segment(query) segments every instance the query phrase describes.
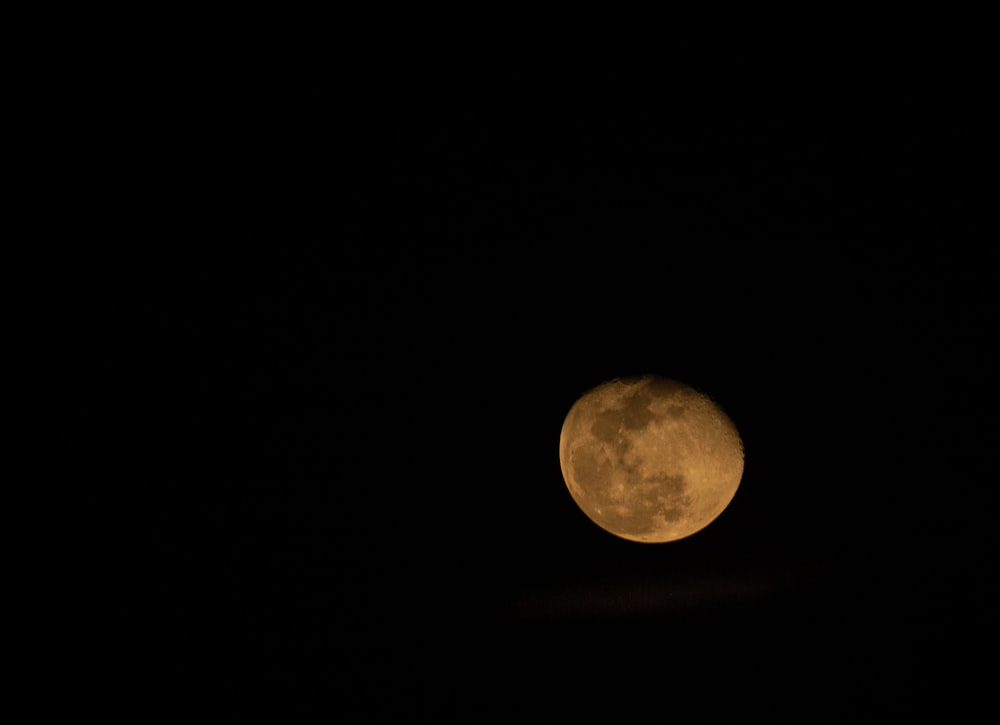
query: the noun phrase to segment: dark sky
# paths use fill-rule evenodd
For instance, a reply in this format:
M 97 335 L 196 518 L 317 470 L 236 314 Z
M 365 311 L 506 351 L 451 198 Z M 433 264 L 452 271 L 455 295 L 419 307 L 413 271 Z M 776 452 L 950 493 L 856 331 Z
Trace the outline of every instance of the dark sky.
M 133 433 L 139 494 L 122 513 L 147 546 L 134 566 L 151 580 L 125 597 L 136 707 L 306 714 L 347 722 L 623 721 L 640 715 L 678 722 L 871 722 L 972 707 L 992 684 L 978 665 L 993 628 L 991 535 L 998 430 L 989 392 L 996 364 L 998 256 L 979 227 L 981 137 L 976 85 L 943 78 L 810 76 L 696 75 L 673 66 L 634 72 L 364 66 L 314 61 L 297 68 L 153 78 L 150 106 L 136 111 L 139 164 L 155 170 L 160 190 L 135 216 L 157 257 L 150 279 L 152 342 L 141 353 L 136 400 L 149 417 Z M 676 378 L 708 392 L 726 409 L 744 437 L 747 467 L 735 501 L 708 529 L 672 545 L 640 545 L 616 539 L 589 522 L 568 496 L 558 465 L 558 437 L 563 418 L 578 395 L 605 379 L 648 372 Z

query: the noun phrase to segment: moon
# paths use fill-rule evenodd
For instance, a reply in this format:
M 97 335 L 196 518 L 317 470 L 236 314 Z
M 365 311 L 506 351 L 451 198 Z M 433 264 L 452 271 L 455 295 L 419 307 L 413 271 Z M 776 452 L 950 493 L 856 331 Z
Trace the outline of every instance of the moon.
M 684 384 L 662 376 L 647 375 L 639 377 L 619 378 L 604 382 L 582 395 L 569 410 L 561 430 L 559 455 L 563 476 L 571 496 L 583 512 L 597 525 L 620 538 L 638 542 L 655 543 L 674 541 L 696 533 L 714 521 L 731 502 L 740 483 L 744 466 L 744 446 L 734 423 L 710 397 Z

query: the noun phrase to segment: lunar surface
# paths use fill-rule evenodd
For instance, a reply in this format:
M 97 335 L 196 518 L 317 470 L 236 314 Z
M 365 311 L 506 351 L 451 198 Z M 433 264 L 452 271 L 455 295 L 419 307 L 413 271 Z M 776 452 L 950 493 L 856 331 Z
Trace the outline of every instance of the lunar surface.
M 729 418 L 708 396 L 680 382 L 656 376 L 609 380 L 584 394 L 569 410 L 560 435 L 560 464 L 569 492 L 585 514 L 603 529 L 628 540 L 651 543 L 672 541 L 692 535 L 714 521 L 732 500 L 741 480 L 744 464 L 743 445 L 737 430 Z

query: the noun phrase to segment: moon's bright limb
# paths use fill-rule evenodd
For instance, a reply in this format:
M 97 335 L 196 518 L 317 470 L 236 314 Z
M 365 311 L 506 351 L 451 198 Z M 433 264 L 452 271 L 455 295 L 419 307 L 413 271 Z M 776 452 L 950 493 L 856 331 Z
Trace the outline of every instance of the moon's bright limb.
M 632 378 L 616 379 L 600 384 L 580 397 L 568 412 L 560 435 L 560 464 L 569 492 L 586 515 L 602 528 L 622 538 L 642 542 L 667 542 L 687 537 L 711 523 L 731 502 L 742 478 L 744 459 L 741 437 L 731 420 L 709 397 L 682 383 L 655 375 Z

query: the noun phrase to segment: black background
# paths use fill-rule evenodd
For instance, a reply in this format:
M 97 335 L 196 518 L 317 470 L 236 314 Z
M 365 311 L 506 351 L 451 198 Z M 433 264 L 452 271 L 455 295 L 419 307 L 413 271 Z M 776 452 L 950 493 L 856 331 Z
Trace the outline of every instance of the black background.
M 183 74 L 170 64 L 143 82 L 151 91 L 133 110 L 134 167 L 156 179 L 132 204 L 139 236 L 154 254 L 140 282 L 152 302 L 137 349 L 131 441 L 137 481 L 117 513 L 142 543 L 122 570 L 127 679 L 121 691 L 138 713 L 202 710 L 224 718 L 269 712 L 355 722 L 610 721 L 648 715 L 680 722 L 877 722 L 929 712 L 958 714 L 986 700 L 995 603 L 989 551 L 997 428 L 990 401 L 995 352 L 997 257 L 974 216 L 982 195 L 979 87 L 963 69 L 917 70 L 901 63 L 880 74 L 741 72 L 743 62 L 644 65 L 642 69 L 488 67 L 370 60 L 360 64 L 318 54 L 295 65 L 225 63 Z M 605 379 L 648 372 L 676 378 L 710 393 L 728 412 L 743 435 L 747 466 L 736 499 L 708 529 L 672 545 L 635 545 L 600 531 L 572 503 L 559 470 L 558 439 L 563 417 L 580 394 Z

